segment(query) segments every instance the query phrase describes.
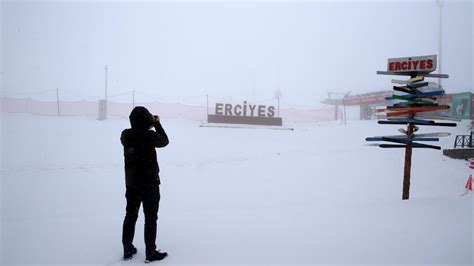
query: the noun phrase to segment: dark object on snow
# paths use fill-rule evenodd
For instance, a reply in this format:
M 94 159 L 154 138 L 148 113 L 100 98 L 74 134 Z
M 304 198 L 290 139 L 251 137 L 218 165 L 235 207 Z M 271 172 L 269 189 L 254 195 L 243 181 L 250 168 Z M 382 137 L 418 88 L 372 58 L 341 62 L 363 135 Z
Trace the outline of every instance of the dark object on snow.
M 124 255 L 123 259 L 124 261 L 131 260 L 136 253 L 137 253 L 137 249 L 132 244 L 131 248 L 129 248 L 126 250 L 124 250 Z
M 155 252 L 151 254 L 146 256 L 146 260 L 145 263 L 162 260 L 167 257 L 168 254 L 165 252 L 155 251 Z
M 454 146 L 454 148 L 459 148 L 457 147 L 464 148 L 472 148 L 474 147 L 473 142 L 473 132 L 472 130 L 470 135 L 457 135 L 455 139 Z
M 138 216 L 140 206 L 143 202 L 143 210 L 145 218 L 145 233 L 146 255 L 153 257 L 156 251 L 156 241 L 157 215 L 159 207 L 160 196 L 159 187 L 160 183 L 159 174 L 159 168 L 157 160 L 155 148 L 159 148 L 167 146 L 169 142 L 167 135 L 162 127 L 158 116 L 153 116 L 145 107 L 137 106 L 132 111 L 130 115 L 131 128 L 123 131 L 121 135 L 121 142 L 124 148 L 125 173 L 126 187 L 126 197 L 127 201 L 126 214 L 123 225 L 122 240 L 124 251 L 124 260 L 131 259 L 136 252 L 136 248 L 132 245 L 135 232 L 135 226 Z M 155 131 L 149 129 L 153 126 Z
M 466 148 L 462 149 L 447 149 L 443 150 L 443 155 L 455 159 L 465 159 L 474 158 L 474 148 Z

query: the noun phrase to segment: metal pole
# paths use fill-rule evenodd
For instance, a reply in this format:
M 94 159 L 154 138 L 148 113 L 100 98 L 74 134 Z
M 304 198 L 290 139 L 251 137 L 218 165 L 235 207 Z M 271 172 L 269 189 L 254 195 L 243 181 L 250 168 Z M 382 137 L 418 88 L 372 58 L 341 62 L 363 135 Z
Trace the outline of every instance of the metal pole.
M 57 102 L 57 112 L 59 118 L 60 116 L 60 111 L 59 96 L 59 92 L 58 88 L 56 88 Z
M 280 84 L 281 80 L 280 79 L 280 64 L 278 64 L 277 69 L 277 96 L 278 106 L 277 117 L 280 117 L 280 113 L 279 115 L 280 109 L 280 103 L 279 99 L 281 95 L 281 91 L 280 88 L 281 90 Z
M 279 115 L 280 109 L 280 104 L 279 97 L 277 97 L 277 101 L 278 105 L 277 108 L 278 108 L 277 112 L 278 110 L 277 117 L 280 117 L 280 113 Z
M 442 0 L 438 0 L 436 1 L 439 7 L 439 38 L 438 57 L 438 68 L 439 72 L 437 73 L 441 74 L 442 72 L 442 57 L 441 59 L 442 51 L 442 10 L 443 4 L 444 4 Z M 438 84 L 441 89 L 442 87 L 442 79 L 440 78 L 438 78 Z
M 256 75 L 257 74 L 253 73 L 252 80 L 252 96 L 255 101 L 256 95 Z
M 107 65 L 105 65 L 105 101 L 107 101 L 107 75 L 108 69 Z
M 469 143 L 469 147 L 471 147 L 472 149 L 473 145 L 473 131 L 471 130 L 470 138 Z
M 344 124 L 345 126 L 347 122 L 346 111 L 346 106 L 344 102 L 343 108 L 344 107 L 343 111 L 344 109 Z
M 206 105 L 207 115 L 209 115 L 209 97 L 207 93 L 206 95 Z
M 346 123 L 346 107 L 345 100 L 347 96 L 347 94 L 344 94 L 343 99 L 342 97 L 343 113 L 342 121 L 345 126 Z
M 135 106 L 135 90 L 133 90 L 132 103 L 134 109 Z

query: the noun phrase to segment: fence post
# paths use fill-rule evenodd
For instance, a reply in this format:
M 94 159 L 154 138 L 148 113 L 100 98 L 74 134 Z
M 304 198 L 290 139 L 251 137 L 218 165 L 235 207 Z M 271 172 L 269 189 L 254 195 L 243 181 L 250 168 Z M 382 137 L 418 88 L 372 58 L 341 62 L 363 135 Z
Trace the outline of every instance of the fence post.
M 56 88 L 57 104 L 57 112 L 59 118 L 60 116 L 60 109 L 59 96 L 59 92 L 58 88 Z
M 469 147 L 473 148 L 471 147 L 473 147 L 472 143 L 473 145 L 472 141 L 473 137 L 473 131 L 471 130 L 470 138 L 469 143 Z

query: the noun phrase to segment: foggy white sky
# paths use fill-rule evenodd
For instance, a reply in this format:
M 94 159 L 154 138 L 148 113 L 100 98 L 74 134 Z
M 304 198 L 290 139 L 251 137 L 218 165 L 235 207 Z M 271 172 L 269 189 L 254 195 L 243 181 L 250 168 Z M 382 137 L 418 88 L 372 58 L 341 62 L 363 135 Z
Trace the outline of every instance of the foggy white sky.
M 31 2 L 3 1 L 1 6 L 2 36 L 2 95 L 55 100 L 55 87 L 60 88 L 61 98 L 95 100 L 104 97 L 104 65 L 108 65 L 109 90 L 110 100 L 131 101 L 129 91 L 136 89 L 139 100 L 194 101 L 206 103 L 202 95 L 209 94 L 212 99 L 222 99 L 271 101 L 276 89 L 280 88 L 283 94 L 282 102 L 288 104 L 314 105 L 327 96 L 327 91 L 362 93 L 391 88 L 390 76 L 376 76 L 376 70 L 385 70 L 387 58 L 419 55 L 438 54 L 438 29 L 439 9 L 435 1 L 351 1 L 341 2 L 297 1 L 171 2 Z M 446 1 L 443 8 L 442 69 L 451 78 L 442 82 L 448 92 L 472 91 L 473 29 L 473 1 Z

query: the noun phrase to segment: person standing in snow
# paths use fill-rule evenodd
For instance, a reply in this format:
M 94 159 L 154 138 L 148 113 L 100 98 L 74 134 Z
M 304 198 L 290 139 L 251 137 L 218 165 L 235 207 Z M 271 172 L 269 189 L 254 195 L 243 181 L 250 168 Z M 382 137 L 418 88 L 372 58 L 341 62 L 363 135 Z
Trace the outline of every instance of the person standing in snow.
M 158 116 L 153 116 L 145 107 L 137 106 L 132 111 L 129 117 L 131 125 L 131 128 L 123 130 L 121 137 L 121 142 L 124 148 L 125 175 L 126 187 L 126 213 L 123 225 L 122 237 L 122 241 L 124 252 L 123 260 L 130 260 L 137 251 L 133 243 L 136 222 L 141 203 L 143 203 L 143 211 L 145 216 L 144 237 L 146 248 L 146 262 L 160 260 L 164 259 L 168 254 L 165 252 L 156 251 L 156 246 L 157 222 L 160 197 L 159 184 L 160 186 L 159 169 L 155 148 L 161 148 L 167 146 L 169 142 L 167 135 L 162 127 Z M 155 130 L 150 130 L 153 126 Z

